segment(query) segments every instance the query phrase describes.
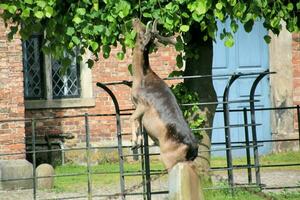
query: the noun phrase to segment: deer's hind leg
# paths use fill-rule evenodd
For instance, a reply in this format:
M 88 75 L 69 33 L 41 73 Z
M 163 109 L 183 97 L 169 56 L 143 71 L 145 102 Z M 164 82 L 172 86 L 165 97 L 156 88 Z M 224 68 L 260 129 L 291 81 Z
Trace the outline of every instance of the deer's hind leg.
M 138 148 L 141 144 L 142 138 L 142 134 L 141 136 L 139 128 L 140 130 L 141 119 L 144 113 L 145 109 L 145 108 L 142 104 L 138 104 L 135 110 L 132 115 L 131 114 L 130 121 L 132 130 L 132 149 L 134 149 Z

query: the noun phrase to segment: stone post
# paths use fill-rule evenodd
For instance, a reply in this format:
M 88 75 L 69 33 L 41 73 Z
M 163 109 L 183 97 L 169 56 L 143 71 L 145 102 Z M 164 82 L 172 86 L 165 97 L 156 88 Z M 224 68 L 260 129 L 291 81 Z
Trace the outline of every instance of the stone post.
M 200 180 L 200 178 L 197 173 L 193 167 L 192 163 L 186 162 L 181 162 L 183 163 L 179 163 L 173 167 L 169 173 L 169 200 L 204 200 L 204 196 Z

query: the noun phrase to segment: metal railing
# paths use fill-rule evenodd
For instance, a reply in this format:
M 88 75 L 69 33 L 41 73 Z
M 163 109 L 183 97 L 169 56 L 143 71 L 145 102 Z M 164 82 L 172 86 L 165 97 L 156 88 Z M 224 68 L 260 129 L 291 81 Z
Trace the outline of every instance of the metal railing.
M 81 198 L 92 199 L 93 197 L 106 198 L 117 198 L 126 199 L 127 196 L 133 196 L 140 195 L 145 199 L 150 200 L 153 195 L 168 194 L 167 190 L 152 191 L 151 184 L 154 178 L 166 173 L 166 170 L 151 170 L 151 166 L 150 157 L 159 155 L 159 153 L 150 153 L 148 149 L 153 147 L 148 145 L 148 137 L 146 131 L 140 130 L 144 135 L 144 142 L 139 151 L 132 154 L 124 154 L 123 150 L 132 148 L 123 144 L 123 137 L 129 134 L 122 132 L 121 121 L 121 116 L 129 116 L 132 110 L 128 109 L 121 110 L 117 98 L 108 86 L 113 85 L 124 85 L 131 86 L 131 82 L 128 81 L 101 83 L 96 84 L 105 91 L 111 98 L 115 109 L 115 113 L 107 114 L 93 114 L 73 115 L 57 117 L 47 117 L 9 120 L 2 120 L 0 123 L 18 122 L 31 123 L 31 149 L 26 152 L 4 153 L 0 156 L 7 156 L 27 154 L 32 154 L 33 174 L 33 178 L 9 179 L 1 179 L 0 181 L 9 181 L 28 180 L 32 179 L 33 187 L 33 200 L 37 199 L 37 180 L 41 178 L 80 176 L 87 176 L 87 193 L 84 195 L 55 198 L 52 199 L 76 199 Z M 215 112 L 222 112 L 224 117 L 224 126 L 220 127 L 211 127 L 193 130 L 194 131 L 205 130 L 224 129 L 225 137 L 225 141 L 212 143 L 212 146 L 219 145 L 225 145 L 225 148 L 212 148 L 209 152 L 225 151 L 227 164 L 226 166 L 210 168 L 210 171 L 227 171 L 228 186 L 224 187 L 217 187 L 203 188 L 207 190 L 218 189 L 230 189 L 232 192 L 234 188 L 245 187 L 257 187 L 261 189 L 277 189 L 300 188 L 300 185 L 291 186 L 269 187 L 262 183 L 261 178 L 261 168 L 300 166 L 300 163 L 278 164 L 260 164 L 259 159 L 259 149 L 265 143 L 288 142 L 299 142 L 300 148 L 300 105 L 296 106 L 275 108 L 255 108 L 255 89 L 262 78 L 273 73 L 273 72 L 264 71 L 264 72 L 230 74 L 222 75 L 216 75 L 216 77 L 229 77 L 227 86 L 224 91 L 222 102 L 215 102 L 188 104 L 182 106 L 186 106 L 212 104 L 219 104 L 224 106 Z M 80 118 L 84 123 L 84 131 L 86 146 L 79 148 L 50 149 L 44 150 L 37 150 L 36 131 L 36 121 L 68 119 L 69 118 Z M 255 114 L 258 111 L 282 110 L 283 109 L 297 110 L 299 138 L 259 140 L 256 134 L 256 127 L 262 124 L 256 123 Z M 86 173 L 80 173 L 60 174 L 58 175 L 37 177 L 36 170 L 37 165 L 36 160 L 37 153 L 78 151 L 76 150 L 84 150 L 86 154 Z M 116 133 L 117 145 L 113 145 L 104 147 L 92 147 L 90 140 L 90 117 L 114 117 L 116 125 Z M 95 149 L 114 149 L 118 150 L 119 162 L 119 171 L 94 172 L 91 169 L 91 151 Z M 119 174 L 120 183 L 120 192 L 111 194 L 94 194 L 91 176 L 95 174 L 103 175 L 104 174 L 110 175 Z M 244 76 L 256 77 L 249 93 L 249 99 L 237 100 L 229 100 L 229 93 L 231 85 L 240 77 L 246 77 Z M 125 170 L 124 165 L 126 157 L 140 156 L 141 170 Z M 136 190 L 126 189 L 126 177 L 131 177 L 138 176 L 142 178 L 142 182 L 138 187 L 142 187 L 142 192 L 137 192 Z M 232 152 L 239 149 L 245 149 L 246 165 L 233 165 L 233 159 Z M 235 170 L 239 170 L 244 168 L 247 172 L 247 184 L 243 185 L 235 183 L 233 176 Z M 244 127 L 245 141 L 231 141 L 231 129 Z M 243 124 L 231 124 L 229 114 L 233 112 L 238 112 L 243 114 Z M 234 103 L 243 103 L 249 103 L 249 108 L 237 109 L 230 109 L 228 105 Z M 168 78 L 167 80 L 194 78 L 201 78 L 214 77 L 212 74 L 205 76 L 197 76 Z M 253 182 L 252 169 L 255 169 L 255 182 Z M 249 127 L 251 127 L 252 138 L 250 138 L 250 134 Z M 250 113 L 250 124 L 248 121 L 248 113 Z M 250 163 L 253 156 L 254 163 Z M 50 200 L 52 198 L 42 198 Z

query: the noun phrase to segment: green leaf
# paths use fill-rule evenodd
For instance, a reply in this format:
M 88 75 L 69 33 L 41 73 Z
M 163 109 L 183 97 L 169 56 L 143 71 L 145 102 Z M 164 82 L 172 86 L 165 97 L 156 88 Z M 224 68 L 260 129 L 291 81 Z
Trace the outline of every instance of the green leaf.
M 219 10 L 221 10 L 223 6 L 222 3 L 219 2 L 216 4 L 216 8 Z
M 246 32 L 251 32 L 252 28 L 253 28 L 254 22 L 253 20 L 251 20 L 247 21 L 244 25 L 244 28 Z
M 81 44 L 80 43 L 80 39 L 76 36 L 73 36 L 72 39 L 73 42 L 77 45 Z
M 42 19 L 44 17 L 44 13 L 41 11 L 35 11 L 34 15 L 39 19 Z
M 93 41 L 91 42 L 90 43 L 90 47 L 91 45 L 92 49 L 94 52 L 98 49 L 99 45 L 97 42 Z
M 216 10 L 215 9 L 215 13 L 214 11 L 216 17 L 222 21 L 223 21 L 224 17 L 224 15 L 222 11 Z
M 1 5 L 0 3 L 0 9 L 2 9 L 7 10 L 8 8 L 8 4 L 6 4 L 2 3 Z
M 292 11 L 294 7 L 293 4 L 294 3 L 288 3 L 287 8 L 287 10 Z
M 68 27 L 67 30 L 66 34 L 70 36 L 71 36 L 75 33 L 75 29 L 72 27 Z
M 276 17 L 275 16 L 272 20 L 271 18 L 271 24 L 270 22 L 271 27 L 275 28 L 276 27 L 280 24 L 280 18 Z
M 230 24 L 230 27 L 233 33 L 236 33 L 238 29 L 238 25 L 235 20 L 232 20 Z
M 197 2 L 197 6 L 195 10 L 198 14 L 205 14 L 207 10 L 207 4 L 206 6 L 207 1 L 205 0 L 197 0 L 199 1 L 195 1 Z
M 68 45 L 69 50 L 70 49 L 74 48 L 75 44 L 74 46 L 74 42 L 70 41 Z
M 125 56 L 124 52 L 119 52 L 117 53 L 117 57 L 119 60 L 123 60 Z
M 104 32 L 105 27 L 102 25 L 97 25 L 93 27 L 94 31 L 98 33 L 100 33 Z
M 179 69 L 181 69 L 183 66 L 183 60 L 181 55 L 177 55 L 176 58 L 176 64 Z
M 52 17 L 52 16 L 54 12 L 53 8 L 49 6 L 48 5 L 45 9 L 45 16 L 49 18 Z
M 66 74 L 68 69 L 72 62 L 70 58 L 66 57 L 64 57 L 61 61 L 61 63 L 62 67 L 61 67 L 59 72 L 61 76 L 67 75 Z
M 300 3 L 299 1 L 296 5 L 298 11 L 299 9 L 300 11 Z
M 169 77 L 177 77 L 185 75 L 184 74 L 184 72 L 180 70 L 179 71 L 175 70 L 171 72 L 168 76 Z M 174 93 L 174 90 L 173 91 Z
M 28 18 L 30 15 L 30 9 L 28 7 L 26 8 L 22 11 L 21 17 L 24 18 Z
M 119 17 L 123 18 L 127 16 L 129 13 L 131 9 L 131 5 L 126 1 L 122 0 L 120 1 L 118 1 L 120 2 L 116 4 L 117 12 L 119 13 L 117 13 Z
M 184 45 L 182 41 L 183 40 L 177 40 L 176 45 L 175 43 L 175 47 L 176 51 L 183 51 L 184 49 Z
M 88 68 L 92 68 L 94 64 L 94 61 L 92 59 L 88 59 L 87 64 L 88 64 Z
M 31 5 L 33 2 L 33 0 L 24 0 L 24 2 Z
M 190 16 L 189 17 L 188 13 L 184 12 L 180 14 L 182 15 L 181 16 L 185 18 L 189 18 Z
M 129 48 L 133 48 L 135 44 L 134 42 L 136 35 L 136 31 L 133 30 L 129 33 L 127 33 L 129 32 L 125 33 L 125 42 L 124 40 L 125 45 L 129 47 Z
M 86 14 L 86 9 L 84 8 L 77 8 L 76 11 L 77 14 L 82 15 L 82 16 Z
M 236 0 L 228 0 L 228 1 L 231 6 L 235 6 L 236 4 Z
M 17 9 L 18 8 L 14 5 L 9 5 L 11 6 L 7 6 L 9 7 L 7 8 L 9 13 L 14 14 L 15 14 L 15 13 Z
M 169 3 L 164 7 L 168 10 L 172 10 L 173 4 L 171 1 L 170 3 Z
M 180 29 L 182 32 L 187 32 L 189 29 L 189 25 L 182 25 L 181 24 Z
M 271 41 L 271 37 L 269 35 L 265 35 L 264 38 L 265 41 L 268 45 Z
M 131 76 L 132 74 L 133 76 L 132 65 L 133 64 L 129 64 L 128 66 L 128 70 Z
M 77 14 L 73 19 L 72 21 L 77 24 L 79 24 L 83 21 L 82 20 Z
M 196 22 L 200 22 L 204 17 L 204 15 L 198 15 L 198 14 L 194 12 L 192 13 L 192 17 Z
M 231 36 L 227 37 L 227 38 L 224 43 L 226 47 L 232 47 L 234 44 L 234 40 L 232 36 Z
M 42 8 L 43 8 L 48 4 L 44 1 L 40 0 L 41 1 L 36 1 L 37 6 L 41 7 Z
M 144 12 L 143 15 L 145 18 L 152 18 L 152 15 L 149 13 Z
M 103 52 L 103 56 L 104 58 L 108 58 L 110 54 L 111 49 L 110 46 L 106 45 L 103 45 L 102 48 Z
M 18 26 L 11 26 L 10 28 L 10 32 L 8 34 L 8 38 L 10 42 L 12 40 L 14 35 L 16 34 L 18 30 Z
M 173 25 L 174 21 L 173 18 L 167 17 L 166 19 L 166 23 L 172 25 Z

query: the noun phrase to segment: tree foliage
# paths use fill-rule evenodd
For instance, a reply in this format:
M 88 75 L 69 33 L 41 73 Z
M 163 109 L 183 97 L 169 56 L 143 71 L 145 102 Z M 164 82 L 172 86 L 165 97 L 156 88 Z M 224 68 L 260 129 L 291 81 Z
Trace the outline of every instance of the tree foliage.
M 136 0 L 47 0 L 1 0 L 0 7 L 3 10 L 2 17 L 10 28 L 9 36 L 10 40 L 18 31 L 23 39 L 27 39 L 34 33 L 45 33 L 45 39 L 43 45 L 43 51 L 46 53 L 51 53 L 55 58 L 60 59 L 66 64 L 70 62 L 68 57 L 64 57 L 65 53 L 74 54 L 73 50 L 75 46 L 79 46 L 81 55 L 78 55 L 79 60 L 87 48 L 98 58 L 100 51 L 106 59 L 110 56 L 111 47 L 119 44 L 123 47 L 117 55 L 118 59 L 123 59 L 127 48 L 133 48 L 136 33 L 132 30 L 131 23 L 132 18 L 139 18 L 145 23 L 150 20 L 158 19 L 159 23 L 159 30 L 162 35 L 169 36 L 179 33 L 185 35 L 184 39 L 188 40 L 190 27 L 194 24 L 198 24 L 203 34 L 203 40 L 210 38 L 215 39 L 217 30 L 217 21 L 224 22 L 230 18 L 230 30 L 224 29 L 219 36 L 224 39 L 225 45 L 230 46 L 234 44 L 233 34 L 239 29 L 239 23 L 243 25 L 246 31 L 251 31 L 253 25 L 256 20 L 264 19 L 264 27 L 278 35 L 282 28 L 281 21 L 285 21 L 287 30 L 291 32 L 295 31 L 299 31 L 299 17 L 300 3 L 296 0 L 285 1 L 281 0 L 171 0 L 150 0 L 146 1 Z M 176 48 L 179 51 L 183 51 L 185 42 L 178 38 Z M 178 65 L 182 64 L 181 56 L 177 58 Z M 89 66 L 93 66 L 93 60 L 88 61 Z M 266 35 L 265 40 L 269 43 L 270 37 Z

